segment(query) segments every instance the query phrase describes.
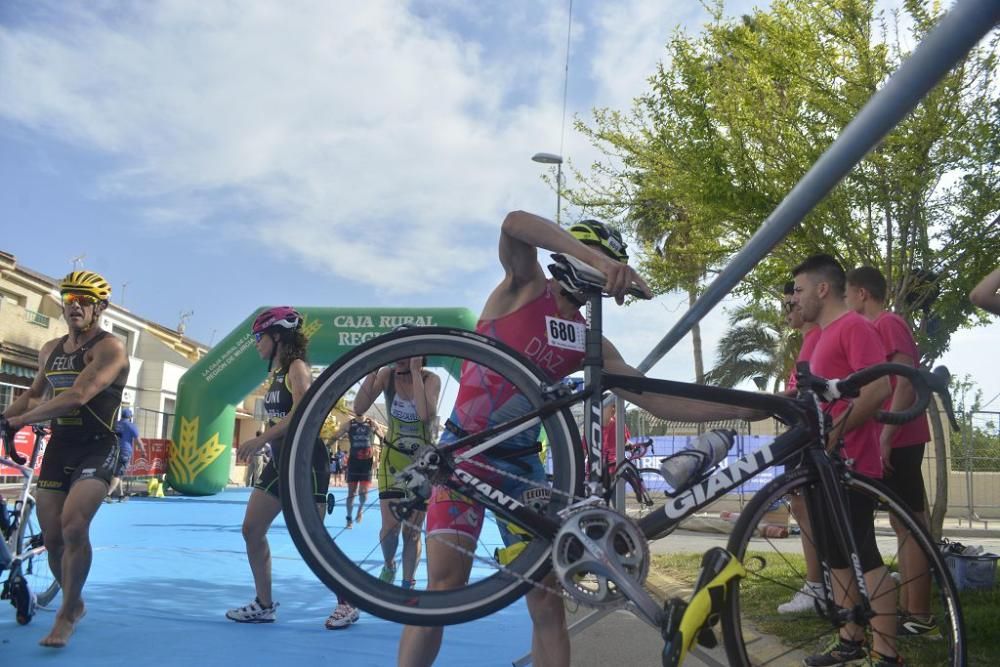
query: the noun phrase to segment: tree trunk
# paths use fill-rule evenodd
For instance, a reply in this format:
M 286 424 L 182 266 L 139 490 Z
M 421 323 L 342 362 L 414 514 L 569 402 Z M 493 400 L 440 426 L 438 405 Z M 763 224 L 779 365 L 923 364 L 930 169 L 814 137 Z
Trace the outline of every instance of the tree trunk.
M 705 384 L 702 342 L 699 323 L 695 323 L 691 330 L 694 357 L 695 375 L 695 384 Z M 688 289 L 689 301 L 689 306 L 693 306 L 698 297 L 696 286 L 693 286 Z
M 934 453 L 936 462 L 935 491 L 934 504 L 930 515 L 929 528 L 935 540 L 941 539 L 944 518 L 948 505 L 948 480 L 951 466 L 946 445 L 944 428 L 940 409 L 936 398 L 933 398 L 928 405 L 928 413 L 934 444 Z

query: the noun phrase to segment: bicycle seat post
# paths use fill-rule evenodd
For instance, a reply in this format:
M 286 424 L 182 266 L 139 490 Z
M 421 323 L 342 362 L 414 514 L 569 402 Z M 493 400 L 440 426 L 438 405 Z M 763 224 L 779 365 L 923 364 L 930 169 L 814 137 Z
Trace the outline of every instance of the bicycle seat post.
M 586 321 L 584 371 L 584 385 L 588 393 L 585 404 L 585 435 L 589 450 L 589 489 L 592 495 L 599 492 L 603 472 L 602 450 L 603 408 L 601 398 L 601 374 L 603 370 L 602 327 L 602 293 L 598 291 L 588 293 L 586 305 Z

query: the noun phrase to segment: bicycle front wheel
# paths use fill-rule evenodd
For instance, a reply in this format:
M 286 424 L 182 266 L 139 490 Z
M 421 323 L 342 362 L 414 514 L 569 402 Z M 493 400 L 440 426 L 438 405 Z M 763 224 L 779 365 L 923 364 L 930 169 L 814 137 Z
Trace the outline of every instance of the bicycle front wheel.
M 732 665 L 770 665 L 801 664 L 801 657 L 821 651 L 825 642 L 838 633 L 837 623 L 823 613 L 826 601 L 805 586 L 807 576 L 802 554 L 802 541 L 816 546 L 810 530 L 802 530 L 802 538 L 774 536 L 789 534 L 772 524 L 787 517 L 788 498 L 818 488 L 818 472 L 803 468 L 779 476 L 755 495 L 740 516 L 727 548 L 746 565 L 747 577 L 730 582 L 722 622 L 727 654 Z M 876 506 L 874 538 L 892 581 L 879 581 L 876 589 L 895 596 L 896 648 L 909 665 L 966 665 L 964 628 L 958 596 L 949 572 L 931 536 L 898 498 L 878 481 L 847 474 L 840 479 L 846 491 Z M 911 622 L 907 628 L 907 611 L 926 621 L 926 613 L 932 617 L 920 635 L 911 633 L 918 627 Z M 796 611 L 783 606 L 783 614 L 777 608 L 796 594 L 808 602 Z M 921 555 L 927 568 L 901 567 L 901 560 L 913 563 L 914 553 Z M 873 638 L 875 618 L 863 624 L 869 646 Z M 832 521 L 828 514 L 810 522 Z M 922 609 L 906 609 L 907 605 L 920 605 Z
M 32 553 L 21 564 L 21 572 L 36 597 L 36 605 L 44 608 L 52 603 L 59 591 L 59 584 L 53 576 L 48 563 L 47 552 L 43 549 L 44 543 L 42 534 L 37 521 L 34 500 L 29 497 L 23 510 L 16 535 L 15 543 L 18 553 L 25 554 Z
M 472 549 L 456 543 L 446 531 L 427 534 L 423 520 L 405 518 L 401 531 L 393 511 L 419 494 L 429 496 L 428 489 L 404 489 L 402 474 L 408 463 L 395 447 L 382 447 L 376 477 L 385 497 L 380 501 L 373 489 L 364 502 L 359 490 L 348 502 L 338 490 L 337 508 L 352 503 L 343 517 L 325 520 L 316 511 L 310 467 L 313 445 L 326 424 L 345 418 L 366 377 L 388 366 L 393 374 L 396 362 L 423 357 L 425 367 L 437 375 L 441 385 L 436 412 L 438 423 L 445 423 L 458 397 L 458 385 L 482 384 L 474 410 L 489 417 L 489 425 L 502 429 L 504 421 L 544 406 L 543 388 L 551 382 L 533 364 L 499 342 L 468 331 L 423 327 L 380 336 L 352 350 L 318 377 L 297 408 L 282 449 L 281 478 L 283 509 L 289 531 L 304 560 L 325 584 L 362 609 L 388 620 L 415 625 L 446 625 L 477 619 L 509 604 L 542 579 L 550 567 L 551 541 L 536 536 L 526 546 L 507 550 L 494 523 L 463 511 L 456 521 L 483 527 Z M 496 448 L 484 452 L 486 462 L 500 461 L 475 475 L 493 475 L 495 488 L 511 483 L 518 501 L 553 519 L 582 492 L 582 453 L 573 416 L 565 408 L 544 414 L 540 423 L 548 437 L 549 477 L 534 446 L 539 425 L 497 440 Z M 413 545 L 406 542 L 416 534 L 419 543 L 453 549 L 472 566 L 467 584 L 447 590 L 427 590 L 427 563 L 415 560 Z M 366 416 L 388 425 L 385 405 L 375 404 Z M 435 446 L 438 438 L 431 433 L 426 442 L 415 443 L 426 450 Z M 503 455 L 492 458 L 489 453 L 501 450 Z M 365 520 L 349 515 L 356 510 Z

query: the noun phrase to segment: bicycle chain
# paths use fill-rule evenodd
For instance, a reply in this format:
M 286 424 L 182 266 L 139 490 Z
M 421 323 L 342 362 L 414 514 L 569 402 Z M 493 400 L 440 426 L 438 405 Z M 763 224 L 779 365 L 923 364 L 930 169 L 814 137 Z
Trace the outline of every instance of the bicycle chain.
M 580 600 L 574 597 L 561 586 L 557 589 L 549 587 L 507 567 L 493 559 L 484 557 L 470 550 L 460 546 L 450 541 L 436 540 L 439 544 L 443 544 L 479 563 L 485 564 L 513 577 L 538 589 L 581 604 Z M 514 474 L 476 459 L 466 459 L 463 463 L 470 463 L 508 478 L 532 485 L 536 488 L 545 488 L 555 494 L 568 498 L 576 503 L 591 500 L 595 496 L 583 497 L 548 486 L 540 485 L 537 481 Z M 432 535 L 428 534 L 423 528 L 403 518 L 400 522 L 424 535 L 425 539 L 435 539 Z M 592 605 L 585 605 L 592 608 L 599 608 Z

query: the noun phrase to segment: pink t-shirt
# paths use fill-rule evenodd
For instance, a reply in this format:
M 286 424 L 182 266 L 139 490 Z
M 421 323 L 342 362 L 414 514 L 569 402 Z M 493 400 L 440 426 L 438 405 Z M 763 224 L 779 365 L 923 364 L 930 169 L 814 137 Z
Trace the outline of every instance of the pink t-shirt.
M 796 365 L 800 362 L 810 362 L 817 342 L 821 333 L 821 328 L 815 325 L 804 334 L 802 344 L 798 355 L 796 359 Z M 794 392 L 797 388 L 796 369 L 793 368 L 789 379 L 786 386 L 788 392 Z
M 905 320 L 896 313 L 884 311 L 872 322 L 880 336 L 886 351 L 886 359 L 890 360 L 895 354 L 899 353 L 910 357 L 914 368 L 919 367 L 920 353 L 910 329 Z M 930 435 L 926 412 L 915 419 L 899 427 L 892 443 L 893 448 L 910 446 L 929 442 Z M 892 396 L 884 404 L 884 409 L 889 410 L 891 406 Z M 890 379 L 895 390 L 897 378 L 893 375 Z
M 810 368 L 814 374 L 829 379 L 842 379 L 858 370 L 884 362 L 886 358 L 885 351 L 879 335 L 872 323 L 859 314 L 851 311 L 838 318 L 825 327 L 813 351 Z M 882 478 L 882 469 L 879 445 L 880 426 L 873 418 L 844 435 L 846 457 L 854 460 L 853 468 L 859 473 L 876 478 Z M 836 401 L 832 407 L 831 413 L 835 421 L 849 406 L 848 401 Z

